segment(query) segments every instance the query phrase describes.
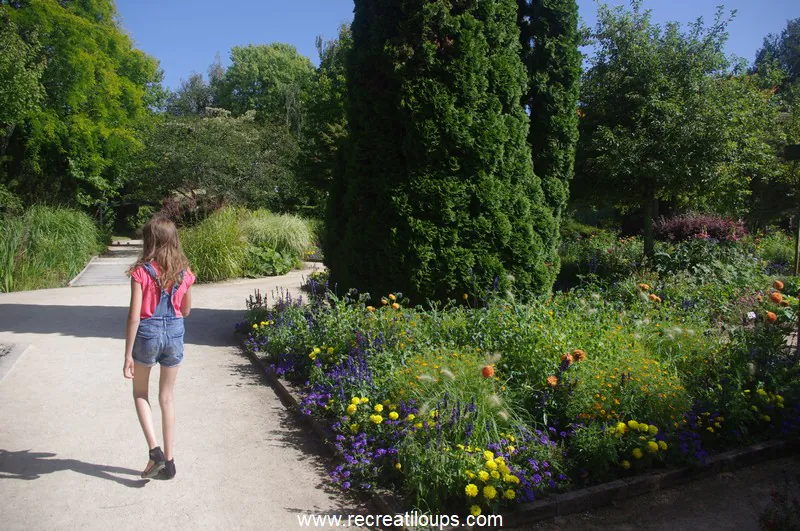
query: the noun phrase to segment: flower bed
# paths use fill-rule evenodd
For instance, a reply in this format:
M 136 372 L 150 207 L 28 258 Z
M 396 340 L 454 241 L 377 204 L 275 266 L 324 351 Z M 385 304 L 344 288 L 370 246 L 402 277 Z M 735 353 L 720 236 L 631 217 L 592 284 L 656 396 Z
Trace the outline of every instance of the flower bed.
M 795 321 L 797 285 L 792 282 L 732 289 L 681 283 L 679 276 L 656 279 L 631 279 L 609 286 L 590 286 L 523 304 L 488 298 L 479 304 L 470 296 L 444 307 L 410 308 L 400 293 L 389 294 L 373 307 L 367 294 L 312 296 L 310 305 L 283 295 L 272 306 L 259 296 L 250 298 L 248 321 L 242 328 L 245 349 L 271 363 L 277 373 L 303 384 L 302 409 L 328 426 L 342 460 L 331 472 L 331 479 L 345 489 L 393 488 L 418 509 L 434 511 L 494 512 L 556 492 L 665 467 L 704 462 L 710 454 L 757 441 L 793 435 L 800 431 L 796 357 L 783 344 Z

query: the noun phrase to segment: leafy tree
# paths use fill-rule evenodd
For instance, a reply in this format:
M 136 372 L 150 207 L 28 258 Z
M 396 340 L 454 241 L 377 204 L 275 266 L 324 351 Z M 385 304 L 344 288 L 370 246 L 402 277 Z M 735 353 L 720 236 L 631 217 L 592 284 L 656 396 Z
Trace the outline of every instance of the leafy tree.
M 309 59 L 299 54 L 294 46 L 282 43 L 274 43 L 266 45 L 233 46 L 230 55 L 232 63 L 225 72 L 223 77 L 218 83 L 214 83 L 217 87 L 216 101 L 219 106 L 230 110 L 236 117 L 250 110 L 255 110 L 260 121 L 279 121 L 295 133 L 299 132 L 302 121 L 302 97 L 312 79 L 314 69 Z
M 522 103 L 529 109 L 531 125 L 527 139 L 532 146 L 534 171 L 542 179 L 542 188 L 558 225 L 567 202 L 569 185 L 574 172 L 574 160 L 578 137 L 577 107 L 581 69 L 581 55 L 578 49 L 581 39 L 578 27 L 578 6 L 576 0 L 518 0 L 518 20 L 523 61 L 528 69 L 528 90 L 523 94 Z M 554 263 L 557 272 L 559 259 L 558 255 L 559 235 L 557 231 L 547 237 L 548 256 L 547 261 Z
M 5 177 L 10 188 L 28 201 L 44 200 L 88 205 L 99 199 L 111 198 L 127 179 L 122 161 L 130 158 L 141 145 L 136 133 L 136 124 L 148 115 L 148 90 L 158 76 L 157 62 L 133 47 L 131 39 L 119 26 L 113 0 L 87 0 L 79 2 L 59 2 L 55 0 L 31 0 L 27 2 L 11 2 L 7 14 L 25 40 L 36 34 L 41 44 L 41 61 L 46 64 L 40 81 L 46 92 L 41 106 L 27 116 L 23 123 L 15 128 L 8 142 L 8 155 L 12 158 L 5 163 Z
M 295 182 L 292 166 L 297 150 L 297 145 L 285 129 L 260 127 L 254 119 L 253 110 L 240 117 L 231 117 L 228 111 L 208 108 L 206 117 L 164 117 L 149 126 L 145 138 L 146 149 L 142 150 L 135 168 L 137 179 L 131 186 L 131 198 L 152 202 L 174 194 L 184 197 L 193 205 L 217 205 L 228 202 L 285 211 L 305 200 Z
M 204 81 L 202 74 L 192 73 L 187 80 L 181 80 L 181 86 L 167 97 L 166 106 L 166 112 L 172 115 L 179 116 L 204 116 L 207 107 L 214 107 L 214 99 L 213 88 Z
M 31 42 L 26 42 L 18 33 L 16 24 L 9 19 L 5 9 L 0 5 L 0 48 L 3 52 L 0 56 L 0 79 L 4 80 L 0 88 L 0 171 L 2 167 L 2 160 L 5 155 L 10 138 L 18 124 L 38 109 L 44 97 L 44 89 L 40 82 L 44 66 L 39 58 L 40 48 L 34 34 L 30 36 Z
M 754 69 L 760 71 L 769 65 L 776 65 L 787 74 L 786 84 L 794 84 L 800 77 L 800 17 L 787 21 L 787 25 L 780 35 L 770 34 L 764 38 L 762 46 L 756 54 Z
M 345 66 L 346 57 L 352 46 L 352 39 L 349 26 L 341 25 L 337 39 L 325 41 L 320 37 L 316 39 L 320 62 L 309 91 L 305 107 L 306 115 L 302 137 L 303 153 L 298 162 L 298 176 L 311 188 L 317 191 L 316 204 L 322 204 L 326 193 L 330 188 L 334 172 L 338 163 L 338 153 L 347 136 L 347 123 L 345 106 L 347 94 Z
M 579 148 L 580 180 L 573 189 L 587 194 L 604 195 L 622 209 L 641 209 L 644 219 L 645 253 L 651 257 L 653 250 L 652 223 L 658 212 L 658 201 L 717 190 L 728 182 L 719 180 L 719 166 L 730 157 L 730 147 L 726 142 L 729 133 L 722 108 L 714 108 L 722 101 L 717 95 L 717 77 L 728 72 L 729 63 L 723 52 L 728 20 L 724 20 L 720 9 L 713 25 L 706 29 L 701 19 L 691 25 L 687 33 L 682 33 L 677 22 L 661 27 L 650 22 L 650 11 L 641 11 L 641 0 L 632 0 L 632 11 L 600 6 L 594 38 L 596 53 L 582 82 L 581 111 L 585 116 L 581 121 L 581 144 Z
M 343 173 L 334 179 L 329 205 L 325 254 L 333 280 L 341 289 L 353 286 L 377 296 L 399 289 L 416 301 L 449 299 L 473 288 L 491 288 L 495 279 L 501 292 L 514 288 L 525 294 L 548 291 L 555 275 L 545 262 L 544 235 L 557 229 L 538 180 L 533 174 L 530 149 L 527 144 L 528 118 L 520 103 L 527 77 L 520 57 L 519 30 L 516 24 L 517 4 L 512 0 L 485 2 L 453 2 L 449 0 L 381 1 L 356 0 L 353 25 L 353 48 L 347 63 L 347 115 L 350 132 Z

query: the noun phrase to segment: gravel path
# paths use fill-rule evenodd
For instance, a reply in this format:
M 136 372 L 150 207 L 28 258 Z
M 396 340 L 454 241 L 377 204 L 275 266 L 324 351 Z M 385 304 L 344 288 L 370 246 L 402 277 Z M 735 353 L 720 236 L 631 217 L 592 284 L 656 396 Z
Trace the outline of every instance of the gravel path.
M 195 286 L 193 300 L 195 307 L 186 323 L 186 357 L 176 383 L 176 478 L 172 481 L 143 481 L 137 475 L 147 462 L 147 449 L 131 400 L 131 383 L 122 377 L 123 335 L 130 289 L 123 284 L 0 294 L 0 343 L 29 344 L 0 384 L 0 487 L 3 529 L 139 529 L 152 526 L 162 529 L 299 529 L 297 516 L 307 513 L 367 513 L 360 503 L 329 489 L 324 455 L 312 433 L 299 426 L 237 348 L 232 326 L 244 317 L 245 298 L 257 288 L 266 293 L 279 286 L 296 291 L 310 268 L 280 277 Z M 151 395 L 157 428 L 159 424 L 156 376 L 151 377 Z

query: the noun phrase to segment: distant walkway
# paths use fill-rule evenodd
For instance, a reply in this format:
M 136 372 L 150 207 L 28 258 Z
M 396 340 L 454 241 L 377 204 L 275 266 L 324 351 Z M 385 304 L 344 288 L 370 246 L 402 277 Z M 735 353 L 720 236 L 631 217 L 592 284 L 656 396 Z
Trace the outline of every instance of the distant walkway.
M 81 273 L 70 282 L 70 286 L 77 287 L 86 286 L 115 285 L 128 284 L 130 281 L 126 274 L 127 269 L 134 263 L 142 250 L 142 240 L 122 240 L 112 242 L 106 253 L 93 259 Z
M 130 289 L 124 285 L 105 285 L 0 294 L 0 344 L 28 345 L 0 384 L 0 492 L 3 530 L 44 529 L 180 529 L 300 529 L 296 516 L 311 513 L 367 513 L 356 501 L 332 489 L 314 432 L 300 426 L 239 350 L 233 326 L 244 318 L 245 299 L 256 289 L 267 295 L 280 286 L 300 295 L 298 288 L 311 267 L 279 277 L 194 286 L 194 310 L 186 321 L 186 356 L 176 383 L 176 478 L 171 481 L 143 481 L 137 476 L 147 461 L 147 447 L 133 407 L 130 382 L 122 377 L 125 320 Z M 156 375 L 150 381 L 154 420 L 161 442 Z

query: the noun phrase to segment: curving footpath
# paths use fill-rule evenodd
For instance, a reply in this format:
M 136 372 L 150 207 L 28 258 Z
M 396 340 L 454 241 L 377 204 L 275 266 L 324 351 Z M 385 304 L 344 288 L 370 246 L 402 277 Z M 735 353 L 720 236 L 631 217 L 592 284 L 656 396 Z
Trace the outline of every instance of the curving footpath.
M 21 355 L 0 357 L 0 504 L 3 529 L 231 529 L 300 529 L 298 514 L 369 513 L 360 503 L 328 488 L 325 457 L 312 431 L 297 424 L 272 390 L 239 351 L 232 327 L 243 318 L 246 298 L 257 288 L 266 294 L 281 286 L 297 294 L 303 278 L 313 270 L 308 268 L 280 277 L 195 286 L 193 300 L 195 308 L 186 323 L 186 357 L 176 385 L 176 477 L 173 481 L 140 480 L 138 474 L 147 462 L 147 448 L 134 411 L 129 382 L 122 377 L 123 337 L 130 288 L 123 284 L 69 288 L 0 294 L 0 345 L 12 345 Z M 158 432 L 157 375 L 151 376 L 151 398 Z

